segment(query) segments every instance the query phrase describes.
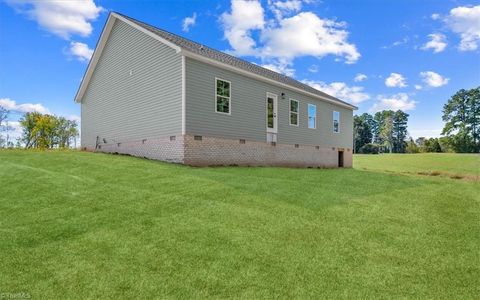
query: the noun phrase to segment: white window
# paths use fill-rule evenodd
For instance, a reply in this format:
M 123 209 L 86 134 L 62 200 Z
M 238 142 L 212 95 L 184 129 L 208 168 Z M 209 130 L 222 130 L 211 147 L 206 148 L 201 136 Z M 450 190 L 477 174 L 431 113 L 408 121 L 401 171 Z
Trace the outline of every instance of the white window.
M 219 113 L 230 114 L 231 110 L 230 111 L 231 105 L 231 83 L 228 81 L 217 78 L 216 79 L 215 88 L 216 92 L 215 107 L 215 111 Z
M 308 104 L 308 128 L 316 129 L 316 105 L 310 104 Z
M 296 100 L 290 99 L 290 125 L 298 126 L 299 122 L 299 102 Z
M 340 117 L 340 113 L 336 111 L 333 111 L 333 132 L 335 133 L 339 133 L 339 127 Z

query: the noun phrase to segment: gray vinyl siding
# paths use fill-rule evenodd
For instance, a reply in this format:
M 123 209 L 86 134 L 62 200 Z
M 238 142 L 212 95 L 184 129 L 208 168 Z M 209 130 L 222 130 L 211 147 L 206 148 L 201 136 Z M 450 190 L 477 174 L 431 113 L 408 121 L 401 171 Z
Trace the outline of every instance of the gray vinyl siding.
M 186 58 L 185 64 L 186 72 L 186 132 L 190 134 L 259 141 L 266 141 L 266 93 L 270 92 L 278 95 L 278 132 L 277 143 L 315 145 L 327 147 L 339 147 L 352 148 L 353 138 L 353 111 L 347 108 L 316 99 L 290 90 L 273 85 L 192 59 Z M 231 81 L 231 115 L 220 114 L 215 112 L 215 77 Z M 289 126 L 289 98 L 299 101 L 299 126 Z M 317 124 L 316 129 L 308 129 L 307 107 L 308 103 L 315 104 L 317 108 Z M 340 111 L 340 133 L 333 133 L 333 111 Z M 285 100 L 281 96 L 281 92 L 285 93 Z
M 81 105 L 82 122 L 81 123 L 82 147 L 94 147 L 97 136 L 110 142 L 132 141 L 170 135 L 181 134 L 182 126 L 182 106 L 181 102 L 182 70 L 181 55 L 177 54 L 174 50 L 142 32 L 120 21 L 116 20 L 104 49 L 92 76 Z

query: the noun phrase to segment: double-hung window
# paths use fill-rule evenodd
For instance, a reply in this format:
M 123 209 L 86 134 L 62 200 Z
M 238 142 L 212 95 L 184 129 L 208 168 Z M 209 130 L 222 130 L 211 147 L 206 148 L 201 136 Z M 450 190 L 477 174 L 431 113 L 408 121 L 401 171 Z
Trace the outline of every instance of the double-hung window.
M 228 81 L 217 78 L 216 77 L 215 88 L 216 90 L 215 109 L 216 112 L 221 113 L 230 114 L 231 110 L 231 83 Z
M 308 104 L 308 128 L 316 129 L 316 105 L 310 104 Z
M 333 111 L 333 132 L 335 133 L 339 133 L 339 127 L 340 117 L 340 113 L 336 111 Z
M 299 124 L 299 102 L 296 100 L 290 99 L 290 125 L 298 126 Z

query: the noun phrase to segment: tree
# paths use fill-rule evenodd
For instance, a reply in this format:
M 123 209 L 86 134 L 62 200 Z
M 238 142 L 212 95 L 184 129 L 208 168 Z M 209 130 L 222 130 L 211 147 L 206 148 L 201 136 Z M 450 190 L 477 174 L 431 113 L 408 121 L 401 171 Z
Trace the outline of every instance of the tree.
M 393 124 L 395 112 L 391 110 L 385 110 L 376 113 L 373 118 L 375 123 L 374 132 L 374 142 L 382 146 L 384 152 L 386 148 L 389 153 L 393 152 L 394 148 L 393 149 L 394 143 L 394 128 Z
M 442 118 L 445 124 L 442 134 L 451 138 L 451 147 L 457 152 L 480 152 L 480 87 L 478 87 L 473 89 L 467 90 L 462 89 L 450 98 L 443 108 L 443 114 Z
M 380 130 L 380 136 L 383 141 L 382 145 L 387 149 L 389 153 L 392 153 L 393 149 L 393 119 L 391 116 L 387 116 L 384 120 L 384 124 L 382 124 L 382 126 Z
M 4 125 L 4 123 L 8 116 L 8 110 L 2 106 L 0 106 L 0 147 L 4 147 L 3 146 L 6 142 L 3 137 L 1 133 L 4 127 L 5 127 L 7 131 L 8 129 L 6 125 Z
M 419 147 L 417 145 L 411 137 L 410 140 L 407 142 L 405 150 L 406 153 L 419 153 L 420 151 Z
M 423 146 L 424 148 L 426 138 L 424 137 L 421 137 L 417 138 L 415 142 L 417 145 L 417 146 L 422 148 Z
M 369 143 L 364 145 L 360 148 L 358 153 L 367 154 L 378 154 L 379 152 L 379 146 L 376 144 Z
M 77 122 L 71 121 L 64 118 L 46 114 L 42 114 L 35 112 L 26 113 L 20 121 L 23 133 L 22 140 L 25 145 L 25 148 L 39 148 L 44 149 L 57 147 L 64 148 L 68 148 L 73 138 L 78 136 Z
M 57 124 L 56 126 L 57 130 L 56 134 L 58 139 L 57 143 L 60 148 L 69 148 L 72 138 L 74 138 L 79 135 L 78 134 L 77 123 L 74 121 L 68 120 L 62 117 L 61 117 L 57 119 Z
M 354 116 L 354 139 L 355 153 L 358 153 L 359 149 L 365 145 L 372 142 L 372 129 L 370 121 L 369 123 L 369 118 L 372 119 L 371 115 L 365 113 L 360 116 Z
M 426 139 L 424 143 L 424 152 L 442 152 L 442 151 L 438 138 L 429 138 L 431 139 Z
M 442 152 L 454 152 L 454 150 L 452 146 L 452 142 L 450 137 L 446 136 L 445 137 L 441 137 L 439 138 L 439 142 Z
M 36 124 L 41 114 L 37 112 L 29 112 L 24 115 L 20 120 L 20 125 L 22 128 L 22 137 L 21 139 L 27 149 L 30 148 L 35 147 L 36 139 L 34 135 L 34 130 L 36 126 Z
M 398 153 L 405 153 L 406 143 L 405 141 L 408 134 L 407 130 L 407 126 L 408 120 L 409 115 L 401 110 L 397 110 L 393 115 L 393 124 L 392 134 L 393 152 Z
M 374 139 L 374 143 L 379 144 L 383 144 L 384 140 L 383 142 L 381 135 L 380 134 L 381 128 L 384 122 L 384 116 L 383 112 L 384 111 L 375 113 L 373 120 L 372 134 L 373 134 Z

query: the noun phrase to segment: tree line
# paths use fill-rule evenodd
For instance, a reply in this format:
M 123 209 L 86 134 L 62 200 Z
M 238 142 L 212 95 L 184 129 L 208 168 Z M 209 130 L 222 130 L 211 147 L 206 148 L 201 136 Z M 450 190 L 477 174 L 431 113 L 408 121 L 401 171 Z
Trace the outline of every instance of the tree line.
M 0 133 L 0 147 L 23 147 L 27 149 L 34 148 L 42 149 L 63 148 L 70 148 L 76 146 L 76 139 L 79 135 L 77 122 L 61 117 L 49 114 L 43 114 L 36 112 L 28 112 L 18 121 L 22 129 L 22 134 L 16 141 L 15 146 L 12 141 L 8 141 Z M 6 122 L 9 112 L 9 111 L 0 106 L 0 128 L 8 133 L 11 129 Z
M 367 113 L 358 116 L 354 116 L 354 149 L 355 153 L 404 153 L 437 152 L 480 153 L 480 87 L 472 89 L 468 90 L 462 89 L 452 96 L 444 106 L 442 120 L 446 123 L 439 138 L 430 138 L 420 137 L 415 140 L 409 136 L 407 128 L 408 119 L 409 115 L 400 110 L 396 111 L 386 110 L 371 115 Z
M 392 153 L 404 153 L 407 145 L 406 142 L 406 138 L 408 134 L 407 127 L 408 119 L 409 115 L 401 110 L 394 111 L 392 110 L 385 110 L 376 113 L 373 115 L 366 113 L 359 116 L 354 116 L 354 149 L 355 153 L 381 153 L 385 152 Z

